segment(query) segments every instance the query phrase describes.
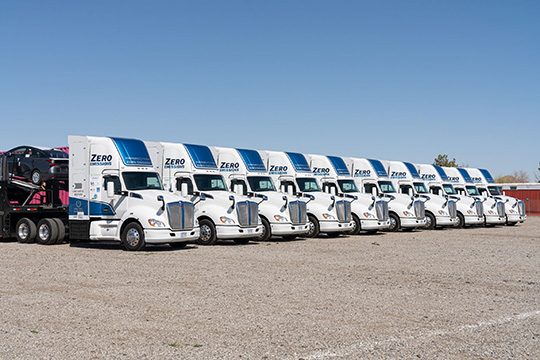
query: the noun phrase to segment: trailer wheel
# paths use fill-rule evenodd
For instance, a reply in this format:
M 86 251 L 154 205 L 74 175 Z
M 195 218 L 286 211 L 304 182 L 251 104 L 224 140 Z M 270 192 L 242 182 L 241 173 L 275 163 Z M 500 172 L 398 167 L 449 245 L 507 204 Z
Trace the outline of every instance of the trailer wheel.
M 16 237 L 19 243 L 31 243 L 35 241 L 37 230 L 35 223 L 31 220 L 27 218 L 21 218 L 16 225 Z
M 172 242 L 174 243 L 169 243 L 170 246 L 175 249 L 185 248 L 187 244 L 186 242 Z
M 354 222 L 354 226 L 351 230 L 346 232 L 347 235 L 357 235 L 360 233 L 361 229 L 361 223 L 359 217 L 354 214 L 352 214 L 352 221 Z
M 38 243 L 44 245 L 50 245 L 55 243 L 58 237 L 58 227 L 56 223 L 53 219 L 46 218 L 39 221 L 37 225 L 37 236 L 36 238 Z
M 137 222 L 132 222 L 125 226 L 121 236 L 121 241 L 126 250 L 131 251 L 138 251 L 144 249 L 146 245 L 144 238 L 144 232 L 142 228 Z
M 33 184 L 37 185 L 41 185 L 42 181 L 42 175 L 40 171 L 36 169 L 31 174 L 31 180 Z
M 261 217 L 261 221 L 263 226 L 262 231 L 262 233 L 255 239 L 258 241 L 268 241 L 272 237 L 271 228 L 270 224 L 266 218 Z
M 306 237 L 310 237 L 311 238 L 316 237 L 319 235 L 320 231 L 319 223 L 315 217 L 311 215 L 308 215 L 308 219 L 307 223 L 309 227 L 309 231 L 307 232 Z
M 463 228 L 465 224 L 465 220 L 463 215 L 462 214 L 458 212 L 457 214 L 458 222 L 455 226 L 457 228 Z
M 199 245 L 213 245 L 215 244 L 217 240 L 217 236 L 215 226 L 211 221 L 207 219 L 204 219 L 200 221 L 200 235 L 198 241 Z
M 394 213 L 390 213 L 389 218 L 390 222 L 390 226 L 386 231 L 390 232 L 394 232 L 398 230 L 400 227 L 400 221 L 399 217 L 395 214 Z
M 426 224 L 424 228 L 430 230 L 434 229 L 436 225 L 436 220 L 435 216 L 432 213 L 426 212 Z
M 56 223 L 58 228 L 58 236 L 56 242 L 57 243 L 63 243 L 65 239 L 66 233 L 65 226 L 63 222 L 58 218 L 53 218 L 52 221 L 53 219 Z

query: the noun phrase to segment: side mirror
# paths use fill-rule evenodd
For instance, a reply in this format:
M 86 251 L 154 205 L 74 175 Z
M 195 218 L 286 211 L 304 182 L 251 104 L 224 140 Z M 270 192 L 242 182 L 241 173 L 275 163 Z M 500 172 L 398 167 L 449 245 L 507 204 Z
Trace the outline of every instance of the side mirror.
M 206 200 L 206 195 L 201 193 L 199 196 L 200 200 Z
M 283 196 L 282 198 L 285 202 L 285 205 L 283 206 L 287 207 L 288 203 L 288 197 L 287 196 Z
M 158 195 L 157 198 L 157 200 L 162 202 L 162 205 L 161 210 L 165 210 L 165 201 L 163 196 L 162 195 Z
M 107 194 L 108 198 L 110 198 L 114 197 L 114 183 L 111 181 L 107 183 Z
M 235 197 L 232 195 L 230 195 L 229 198 L 230 201 L 231 199 L 232 203 L 231 207 L 234 208 L 235 204 Z
M 183 197 L 187 197 L 188 195 L 188 184 L 186 183 L 182 183 L 181 186 L 181 194 Z

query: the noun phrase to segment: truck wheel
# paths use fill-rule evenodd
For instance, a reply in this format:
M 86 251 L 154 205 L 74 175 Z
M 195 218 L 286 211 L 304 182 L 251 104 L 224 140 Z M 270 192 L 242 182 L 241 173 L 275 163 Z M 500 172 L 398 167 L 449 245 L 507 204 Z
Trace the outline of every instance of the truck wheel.
M 312 238 L 318 236 L 320 232 L 320 229 L 319 224 L 317 220 L 314 216 L 310 215 L 308 215 L 308 219 L 307 223 L 309 227 L 309 229 L 306 235 L 306 237 Z
M 347 235 L 356 235 L 360 233 L 361 229 L 361 223 L 359 218 L 354 214 L 352 214 L 352 219 L 354 223 L 354 227 L 349 231 L 346 232 Z
M 455 226 L 457 228 L 463 228 L 465 224 L 465 220 L 463 215 L 462 214 L 458 212 L 457 214 L 458 222 Z
M 400 220 L 398 216 L 396 214 L 392 213 L 389 216 L 390 223 L 390 227 L 385 231 L 392 232 L 394 232 L 398 230 L 400 227 Z
M 262 231 L 262 233 L 255 239 L 258 241 L 267 241 L 271 239 L 272 235 L 270 223 L 265 218 L 261 217 L 261 221 L 263 226 Z
M 31 243 L 35 241 L 37 231 L 35 223 L 31 220 L 27 218 L 21 218 L 16 225 L 16 237 L 19 243 Z
M 249 243 L 250 239 L 248 238 L 240 238 L 232 240 L 237 244 L 245 244 Z
M 121 236 L 121 241 L 126 250 L 131 251 L 138 251 L 144 249 L 146 244 L 144 238 L 144 232 L 142 228 L 137 222 L 132 222 L 125 226 Z
M 37 236 L 36 238 L 38 243 L 44 245 L 50 245 L 55 243 L 58 237 L 58 227 L 55 221 L 51 219 L 46 218 L 39 221 L 37 225 Z
M 31 180 L 33 184 L 37 185 L 41 185 L 42 181 L 42 175 L 40 171 L 36 169 L 37 170 L 33 170 L 31 174 Z
M 434 229 L 436 225 L 436 219 L 434 215 L 432 213 L 426 212 L 425 217 L 426 215 L 426 224 L 424 228 L 430 230 Z
M 169 243 L 169 244 L 172 248 L 177 249 L 185 248 L 187 244 L 186 242 L 172 242 L 174 243 Z
M 212 221 L 211 221 L 207 219 L 204 219 L 200 221 L 200 236 L 197 242 L 201 245 L 213 245 L 215 244 L 217 240 L 217 236 L 215 226 Z
M 56 241 L 56 243 L 63 243 L 65 239 L 66 234 L 65 227 L 64 223 L 58 218 L 53 218 L 52 220 L 56 222 L 58 229 L 58 237 Z

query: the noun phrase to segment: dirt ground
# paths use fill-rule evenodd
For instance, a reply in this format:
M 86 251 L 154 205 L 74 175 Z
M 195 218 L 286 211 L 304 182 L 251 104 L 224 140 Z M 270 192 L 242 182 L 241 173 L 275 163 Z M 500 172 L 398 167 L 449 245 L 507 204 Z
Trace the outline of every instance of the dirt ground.
M 136 253 L 123 251 L 117 242 L 45 246 L 0 241 L 0 359 L 350 359 L 365 358 L 505 358 L 540 358 L 540 218 L 530 217 L 525 223 L 512 227 L 453 229 L 333 238 L 303 239 L 238 245 L 226 242 L 210 247 L 193 245 L 178 251 L 164 245 Z

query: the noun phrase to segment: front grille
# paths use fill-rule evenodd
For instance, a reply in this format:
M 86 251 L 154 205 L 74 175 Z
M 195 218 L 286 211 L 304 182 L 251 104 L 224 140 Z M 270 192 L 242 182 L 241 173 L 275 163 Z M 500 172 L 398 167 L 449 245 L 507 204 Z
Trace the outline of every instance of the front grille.
M 456 218 L 457 216 L 456 202 L 450 200 L 447 205 L 448 207 L 448 211 L 451 218 Z
M 336 209 L 338 217 L 338 221 L 341 222 L 350 222 L 352 218 L 351 211 L 351 207 L 350 202 L 343 200 L 336 202 Z
M 499 217 L 501 217 L 505 216 L 505 204 L 502 202 L 497 202 L 497 210 Z
M 247 201 L 237 203 L 237 210 L 238 218 L 240 226 L 245 227 L 256 227 L 258 224 L 258 204 L 255 202 Z
M 291 219 L 292 224 L 297 225 L 303 225 L 307 223 L 307 205 L 305 202 L 301 201 L 294 201 L 289 203 L 289 211 Z
M 416 217 L 416 218 L 420 220 L 425 218 L 425 205 L 423 201 L 415 201 L 414 204 L 414 209 Z
M 519 214 L 521 216 L 526 216 L 526 205 L 524 201 L 519 201 L 517 205 Z
M 376 209 L 377 217 L 379 221 L 386 221 L 389 219 L 389 215 L 388 204 L 386 201 L 377 201 L 375 205 Z
M 188 202 L 173 202 L 167 204 L 167 211 L 170 225 L 172 230 L 189 230 L 193 229 L 194 225 L 194 207 L 192 203 Z
M 483 216 L 484 214 L 483 204 L 480 200 L 476 200 L 475 204 L 476 206 L 476 211 L 478 216 Z

